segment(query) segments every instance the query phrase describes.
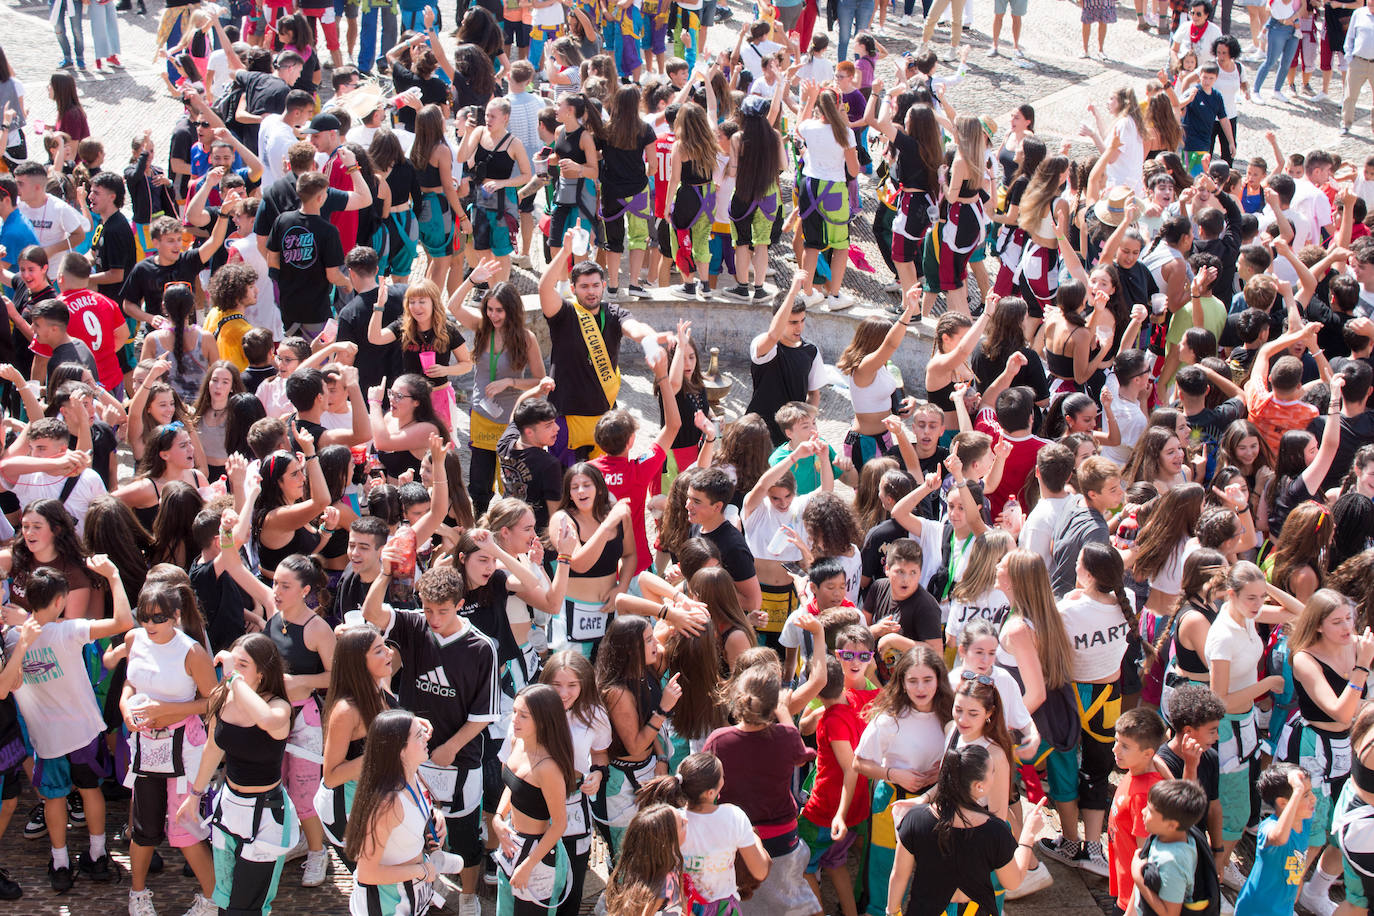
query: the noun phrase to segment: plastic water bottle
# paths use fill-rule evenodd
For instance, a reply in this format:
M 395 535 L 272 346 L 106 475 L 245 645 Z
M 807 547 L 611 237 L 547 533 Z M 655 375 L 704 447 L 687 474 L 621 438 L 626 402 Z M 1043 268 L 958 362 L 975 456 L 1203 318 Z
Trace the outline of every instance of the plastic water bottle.
M 416 535 L 408 523 L 402 522 L 398 527 L 393 539 L 400 551 L 400 556 L 393 570 L 393 576 L 397 579 L 413 578 L 416 565 L 417 543 Z

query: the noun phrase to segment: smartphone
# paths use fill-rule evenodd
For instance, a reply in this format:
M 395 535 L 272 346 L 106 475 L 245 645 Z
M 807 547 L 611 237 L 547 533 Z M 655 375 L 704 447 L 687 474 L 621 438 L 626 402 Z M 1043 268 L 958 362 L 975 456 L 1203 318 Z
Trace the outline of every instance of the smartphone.
M 337 318 L 331 317 L 325 324 L 318 338 L 321 343 L 326 345 L 334 342 L 337 332 L 338 322 Z

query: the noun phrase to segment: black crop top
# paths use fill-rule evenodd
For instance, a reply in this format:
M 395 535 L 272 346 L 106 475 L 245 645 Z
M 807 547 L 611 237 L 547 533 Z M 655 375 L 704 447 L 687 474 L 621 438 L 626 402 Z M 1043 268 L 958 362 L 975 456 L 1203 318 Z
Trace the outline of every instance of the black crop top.
M 559 159 L 567 159 L 575 163 L 586 164 L 586 155 L 581 146 L 582 135 L 585 128 L 579 127 L 573 131 L 560 130 L 559 135 L 555 138 L 554 150 Z
M 420 189 L 439 189 L 442 193 L 441 182 L 441 174 L 438 166 L 430 162 L 416 172 L 416 181 Z M 445 143 L 443 147 L 447 148 Z
M 391 207 L 401 207 L 419 198 L 419 186 L 417 180 L 417 172 L 408 159 L 402 158 L 395 163 L 386 179 L 391 195 Z M 435 182 L 438 183 L 437 169 L 435 169 Z
M 528 817 L 539 820 L 549 820 L 550 814 L 541 789 L 517 776 L 508 766 L 502 765 L 502 780 L 511 793 L 511 800 L 513 808 Z
M 152 506 L 132 509 L 133 513 L 147 531 L 152 532 L 160 506 L 160 490 L 156 479 L 148 477 L 153 487 L 155 495 L 158 499 Z
M 1340 725 L 1310 697 L 1301 680 L 1294 678 L 1299 713 L 1307 723 L 1315 725 Z M 1335 669 L 1315 656 L 1310 656 L 1318 663 L 1328 684 L 1339 699 L 1348 682 L 1348 678 L 1339 674 Z
M 407 470 L 414 470 L 418 476 L 422 463 L 409 450 L 393 451 L 384 451 L 379 449 L 376 453 L 378 459 L 389 477 L 398 478 Z
M 232 783 L 244 787 L 276 785 L 281 781 L 281 769 L 287 738 L 275 739 L 258 725 L 239 726 L 217 719 L 214 734 L 215 742 L 224 752 L 226 778 Z
M 618 527 L 617 532 L 603 547 L 602 552 L 591 568 L 583 572 L 579 573 L 570 569 L 569 578 L 597 578 L 616 574 L 618 570 L 618 564 L 623 552 L 623 528 Z
M 268 620 L 266 628 L 267 634 L 279 650 L 285 663 L 287 674 L 306 676 L 320 674 L 325 670 L 319 654 L 307 647 L 304 633 L 306 625 L 289 623 L 279 611 Z
M 1176 633 L 1173 643 L 1173 657 L 1180 670 L 1192 674 L 1202 674 L 1211 670 L 1208 662 L 1202 658 L 1198 651 L 1188 648 L 1180 642 Z M 1182 626 L 1184 616 L 1191 612 L 1200 613 L 1210 625 L 1216 621 L 1218 610 L 1210 604 L 1196 604 L 1190 602 L 1177 613 L 1177 625 Z
M 955 410 L 953 399 L 954 383 L 952 379 L 950 383 L 937 389 L 927 390 L 927 398 L 930 403 L 936 405 L 946 412 L 954 412 Z
M 295 530 L 290 540 L 282 548 L 272 548 L 262 543 L 260 532 L 257 541 L 260 565 L 263 575 L 273 572 L 283 559 L 294 554 L 308 555 L 314 552 L 319 542 L 319 535 L 308 527 L 304 526 Z

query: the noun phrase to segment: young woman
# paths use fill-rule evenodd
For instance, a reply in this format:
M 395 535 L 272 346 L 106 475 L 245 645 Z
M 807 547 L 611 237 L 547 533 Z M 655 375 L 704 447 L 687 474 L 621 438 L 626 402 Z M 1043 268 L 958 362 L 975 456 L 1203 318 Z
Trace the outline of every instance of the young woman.
M 569 858 L 561 839 L 567 826 L 566 798 L 580 786 L 585 775 L 575 770 L 571 735 L 562 700 L 556 689 L 544 684 L 532 684 L 523 688 L 515 698 L 510 730 L 510 753 L 502 765 L 501 776 L 505 786 L 492 823 L 501 851 L 498 860 L 498 911 L 519 916 L 541 916 L 564 901 L 567 891 Z
M 945 430 L 958 430 L 958 419 L 953 400 L 956 383 L 968 384 L 974 380 L 974 373 L 967 363 L 975 347 L 982 338 L 995 307 L 990 301 L 977 319 L 970 319 L 968 315 L 953 311 L 946 311 L 936 322 L 934 350 L 926 366 L 926 387 L 928 400 L 945 412 Z
M 314 887 L 323 883 L 329 855 L 324 847 L 325 831 L 313 803 L 321 784 L 321 765 L 317 760 L 323 741 L 321 732 L 323 719 L 318 692 L 328 688 L 336 641 L 335 634 L 320 612 L 327 606 L 324 570 L 316 558 L 299 554 L 288 555 L 276 565 L 270 588 L 244 569 L 236 551 L 230 551 L 226 568 L 246 594 L 269 612 L 265 630 L 286 664 L 286 695 L 293 708 L 292 725 L 282 773 L 307 849 L 301 886 Z M 307 602 L 313 595 L 321 610 L 312 609 Z
M 481 259 L 492 258 L 498 263 L 491 277 L 501 282 L 508 279 L 519 223 L 519 212 L 516 192 L 533 176 L 528 154 L 519 138 L 510 132 L 511 107 L 508 100 L 493 97 L 486 105 L 484 126 L 477 126 L 475 112 L 463 126 L 467 132 L 458 150 L 457 160 L 467 163 L 470 176 L 479 183 L 475 188 L 469 213 L 472 224 L 474 257 Z
M 51 567 L 66 576 L 69 588 L 64 614 L 68 620 L 99 616 L 99 602 L 93 603 L 92 591 L 100 588 L 86 573 L 86 559 L 88 555 L 75 529 L 72 518 L 58 499 L 45 498 L 32 501 L 22 512 L 18 538 L 9 549 L 0 550 L 0 570 L 9 581 L 12 602 L 28 611 L 33 610 L 25 600 L 26 585 L 31 574 L 40 566 Z
M 294 554 L 310 555 L 321 546 L 322 537 L 312 523 L 329 505 L 329 489 L 315 450 L 313 437 L 304 429 L 296 429 L 296 437 L 302 458 L 285 451 L 274 452 L 259 463 L 259 475 L 250 475 L 245 487 L 245 504 L 242 511 L 250 517 L 252 541 L 257 553 L 261 576 L 267 581 L 280 562 Z M 309 500 L 305 494 L 307 473 L 309 477 Z
M 1191 482 L 1194 476 L 1192 467 L 1188 466 L 1186 452 L 1182 441 L 1172 430 L 1151 425 L 1137 443 L 1130 460 L 1123 470 L 1123 480 L 1131 482 L 1146 482 L 1153 486 L 1157 492 L 1163 494 L 1178 486 Z
M 1304 602 L 1321 586 L 1328 570 L 1327 551 L 1332 541 L 1334 526 L 1330 513 L 1324 505 L 1314 502 L 1304 502 L 1295 508 L 1289 515 L 1269 557 L 1266 558 L 1262 568 L 1267 567 L 1270 583 Z
M 681 884 L 684 865 L 681 846 L 686 840 L 687 814 L 678 807 L 657 803 L 635 812 L 624 830 L 623 852 L 618 858 L 608 880 L 605 895 L 607 912 L 632 916 L 656 916 L 672 905 L 679 911 L 686 905 Z
M 1165 666 L 1160 694 L 1156 703 L 1167 721 L 1168 700 L 1179 687 L 1188 684 L 1208 685 L 1210 678 L 1209 667 L 1205 652 L 1206 637 L 1218 613 L 1212 592 L 1230 566 L 1219 551 L 1203 548 L 1194 551 L 1184 560 L 1179 597 L 1167 624 L 1160 628 L 1154 642 L 1154 661 L 1146 676 L 1146 687 L 1141 698 L 1150 701 L 1149 686 L 1154 667 Z
M 1249 490 L 1252 514 L 1260 531 L 1268 531 L 1268 505 L 1271 499 L 1274 470 L 1274 461 L 1272 453 L 1259 431 L 1249 420 L 1236 420 L 1229 425 L 1220 438 L 1216 467 L 1234 466 L 1242 472 Z
M 948 676 L 951 687 L 957 687 L 962 680 L 990 677 L 998 691 L 1006 723 L 1020 749 L 1018 756 L 1026 756 L 1040 748 L 1040 739 L 1035 723 L 1026 707 L 1017 681 L 1007 670 L 996 663 L 999 644 L 999 632 L 997 627 L 985 620 L 974 620 L 964 628 L 957 643 L 958 663 Z M 1019 810 L 1013 809 L 1013 817 L 1019 817 Z M 1028 876 L 1028 880 L 1035 880 L 1037 876 Z
M 1059 285 L 1055 297 L 1056 310 L 1047 316 L 1037 340 L 1043 342 L 1046 370 L 1050 377 L 1050 392 L 1057 393 L 1087 390 L 1091 393 L 1100 392 L 1104 379 L 1103 370 L 1112 364 L 1109 349 L 1097 341 L 1091 325 L 1091 316 L 1084 311 L 1089 290 L 1078 279 L 1067 279 Z
M 390 481 L 396 481 L 408 470 L 418 472 L 432 438 L 438 436 L 443 443 L 451 440 L 448 424 L 436 413 L 432 386 L 421 374 L 407 373 L 395 379 L 389 392 L 390 411 L 382 413 L 383 386 L 373 386 L 368 393 L 371 428 L 377 456 Z
M 374 306 L 368 330 L 368 341 L 375 346 L 388 346 L 400 340 L 402 373 L 426 376 L 435 389 L 448 385 L 450 377 L 463 375 L 472 369 L 473 363 L 457 322 L 442 310 L 443 297 L 439 287 L 427 278 L 409 284 L 404 295 L 404 307 L 401 317 L 386 327 L 382 326 L 382 306 Z M 385 303 L 389 283 L 384 280 L 379 287 L 377 303 Z
M 954 727 L 947 736 L 946 749 L 956 749 L 972 745 L 986 748 L 990 755 L 990 769 L 987 776 L 987 794 L 979 799 L 989 812 L 1010 822 L 1011 771 L 1014 761 L 1012 740 L 1006 726 L 999 693 L 994 685 L 982 682 L 978 677 L 961 677 L 960 683 L 953 691 L 952 719 Z
M 849 257 L 848 227 L 856 202 L 851 196 L 850 182 L 860 171 L 854 133 L 840 107 L 839 99 L 833 90 L 823 90 L 819 84 L 807 82 L 802 85 L 802 107 L 795 130 L 796 138 L 805 144 L 805 157 L 796 184 L 797 210 L 801 222 L 803 250 L 800 263 L 805 276 L 805 293 L 800 297 L 809 307 L 824 303 L 827 311 L 851 307 L 855 300 L 841 289 Z M 823 289 L 814 289 L 815 270 L 822 251 L 829 251 L 830 280 Z
M 444 138 L 444 112 L 436 105 L 425 105 L 414 117 L 415 138 L 410 152 L 410 161 L 415 171 L 420 193 L 417 216 L 418 237 L 429 259 L 425 277 L 438 289 L 445 281 L 452 258 L 455 224 L 461 205 L 459 189 L 452 177 L 452 151 Z M 434 300 L 437 305 L 438 296 L 435 292 Z
M 198 553 L 194 531 L 195 518 L 205 504 L 203 497 L 194 487 L 180 480 L 173 480 L 163 486 L 161 498 L 151 532 L 153 540 L 149 553 L 149 561 L 154 564 L 165 563 L 188 570 Z
M 662 474 L 651 482 L 650 492 L 657 497 L 665 487 L 671 487 L 678 474 L 699 464 L 703 453 L 708 463 L 715 446 L 708 447 L 719 435 L 719 430 L 709 418 L 711 414 L 709 399 L 706 394 L 701 362 L 702 355 L 700 347 L 692 335 L 689 321 L 679 319 L 676 337 L 667 346 L 672 355 L 666 382 L 656 387 L 655 393 L 659 408 L 660 422 L 664 422 L 663 397 L 667 394 L 673 395 L 682 421 L 678 434 L 667 447 L 668 458 Z
M 153 530 L 159 512 L 163 488 L 172 481 L 180 481 L 195 489 L 208 484 L 200 467 L 192 431 L 179 420 L 157 428 L 150 438 L 137 476 L 111 494 L 129 505 L 145 528 Z
M 596 645 L 607 631 L 607 616 L 612 615 L 615 597 L 628 591 L 636 560 L 635 534 L 629 515 L 628 501 L 622 500 L 612 507 L 610 494 L 600 470 L 586 462 L 573 465 L 564 475 L 563 493 L 558 509 L 550 519 L 550 529 L 557 530 L 564 524 L 572 526 L 576 545 L 568 559 L 570 570 L 562 621 L 556 623 L 550 646 L 555 649 L 576 648 L 595 660 Z
M 239 638 L 229 652 L 220 654 L 228 674 L 210 696 L 207 711 L 207 740 L 198 769 L 176 814 L 179 822 L 199 822 L 201 802 L 221 761 L 225 766 L 225 781 L 215 798 L 211 819 L 215 882 L 213 902 L 222 910 L 265 913 L 272 904 L 287 852 L 296 841 L 297 821 L 291 801 L 281 784 L 281 771 L 292 720 L 291 706 L 286 698 L 283 658 L 270 638 L 259 632 Z
M 80 101 L 75 77 L 70 73 L 58 71 L 51 75 L 49 83 L 49 96 L 54 102 L 58 115 L 54 128 L 68 136 L 73 143 L 78 143 L 91 135 L 86 115 Z
M 1018 293 L 1026 298 L 1030 317 L 1036 322 L 1043 317 L 1047 308 L 1055 301 L 1059 280 L 1060 254 L 1058 240 L 1068 223 L 1070 207 L 1068 201 L 1060 196 L 1068 174 L 1069 160 L 1063 156 L 1052 156 L 1043 161 L 1032 176 L 1019 200 L 1016 225 L 1021 231 L 1019 248 L 1015 237 L 1005 250 L 994 291 L 1003 296 Z
M 157 360 L 148 370 L 129 408 L 128 439 L 136 461 L 141 461 L 145 458 L 149 441 L 159 429 L 178 421 L 188 426 L 193 442 L 198 441 L 198 436 L 194 430 L 191 415 L 186 403 L 171 385 L 161 379 L 170 370 L 170 363 L 165 360 Z
M 183 605 L 178 592 L 164 585 L 146 587 L 137 599 L 138 626 L 124 636 L 128 662 L 119 706 L 130 735 L 130 769 L 133 774 L 130 840 L 131 877 L 130 912 L 145 916 L 152 912 L 152 892 L 145 887 L 152 856 L 165 835 L 184 855 L 200 886 L 190 912 L 199 916 L 217 912 L 214 904 L 215 874 L 207 832 L 197 818 L 185 823 L 175 816 L 187 797 L 186 782 L 198 769 L 207 734 L 201 718 L 207 707 L 207 699 L 217 687 L 213 663 L 205 649 L 178 624 L 178 617 L 200 618 L 194 603 Z
M 1051 407 L 1049 383 L 1041 353 L 1027 344 L 1025 333 L 1030 312 L 1027 303 L 1020 296 L 1006 296 L 999 301 L 987 328 L 987 333 L 970 356 L 969 364 L 980 391 L 988 390 L 1007 368 L 1013 354 L 1019 353 L 1026 362 L 1011 380 L 1010 387 L 1025 386 L 1033 391 L 1037 407 Z M 1086 398 L 1092 406 L 1094 422 L 1087 429 L 1095 429 L 1096 402 Z
M 1304 430 L 1286 430 L 1281 438 L 1275 466 L 1276 481 L 1273 490 L 1273 500 L 1268 519 L 1271 539 L 1281 536 L 1288 515 L 1299 504 L 1312 500 L 1324 501 L 1321 485 L 1335 458 L 1341 441 L 1340 427 L 1341 389 L 1344 380 L 1339 374 L 1331 378 L 1331 401 L 1320 442 L 1310 433 Z
M 396 704 L 387 688 L 392 675 L 390 651 L 381 633 L 368 623 L 343 625 L 337 633 L 323 715 L 323 760 L 320 784 L 313 801 L 327 840 L 342 855 L 346 840 L 346 826 L 355 798 L 364 760 L 365 739 L 373 721 L 384 711 Z
M 210 365 L 194 402 L 192 413 L 206 463 L 206 473 L 209 480 L 217 480 L 224 474 L 227 457 L 226 440 L 229 417 L 229 400 L 233 395 L 246 392 L 239 371 L 228 360 L 218 360 Z
M 929 104 L 912 104 L 901 128 L 896 125 L 887 112 L 874 126 L 875 130 L 888 139 L 893 159 L 891 176 L 897 187 L 891 230 L 891 257 L 904 297 L 918 290 L 922 245 L 931 225 L 930 208 L 938 202 L 940 171 L 944 164 L 941 130 L 935 111 Z M 922 315 L 918 304 L 916 316 Z
M 479 263 L 448 300 L 447 309 L 473 337 L 472 353 L 477 364 L 471 398 L 470 434 L 472 454 L 468 477 L 468 487 L 476 513 L 480 515 L 491 501 L 497 470 L 496 446 L 509 423 L 519 394 L 537 385 L 545 376 L 545 366 L 534 332 L 526 326 L 523 303 L 515 286 L 503 281 L 484 291 L 476 307 L 467 304 L 468 284 L 484 285 L 496 275 L 497 262 L 489 258 Z
M 730 574 L 720 567 L 708 567 L 697 571 L 688 582 L 687 589 L 692 598 L 704 604 L 710 615 L 719 651 L 717 667 L 722 676 L 728 676 L 734 669 L 741 654 L 756 645 L 757 638 L 753 625 L 741 607 Z
M 737 854 L 753 880 L 760 881 L 768 874 L 770 861 L 761 840 L 754 832 L 747 816 L 737 805 L 719 802 L 724 783 L 724 772 L 720 760 L 710 753 L 695 753 L 686 758 L 673 776 L 659 776 L 643 786 L 638 793 L 641 805 L 668 804 L 686 809 L 686 832 L 680 848 L 686 864 L 684 871 L 684 888 L 694 911 L 714 912 L 739 908 L 735 863 Z
M 723 297 L 743 301 L 756 301 L 766 297 L 764 286 L 767 267 L 767 254 L 778 212 L 778 181 L 787 158 L 782 138 L 774 126 L 783 93 L 775 93 L 771 102 L 746 100 L 735 117 L 741 129 L 729 138 L 729 162 L 726 167 L 726 174 L 734 177 L 734 188 L 730 198 L 728 213 L 733 233 L 737 286 L 722 292 Z
M 905 911 L 913 916 L 937 916 L 944 913 L 949 902 L 966 898 L 981 912 L 996 912 L 996 886 L 1013 890 L 1021 885 L 1034 858 L 1031 852 L 1035 837 L 1043 828 L 1042 803 L 1028 815 L 1014 850 L 1008 855 L 1014 839 L 1010 828 L 1003 819 L 989 813 L 982 800 L 990 794 L 996 770 L 991 751 L 978 743 L 952 748 L 941 760 L 938 783 L 929 805 L 902 806 L 899 832 L 896 858 L 888 881 L 888 906 L 898 906 L 911 888 Z
M 712 183 L 720 149 L 715 128 L 716 122 L 715 94 L 707 88 L 705 109 L 693 102 L 684 103 L 675 123 L 675 141 L 671 154 L 667 198 L 674 244 L 674 258 L 684 282 L 673 290 L 690 298 L 700 291 L 703 297 L 710 298 L 705 269 L 710 259 L 709 245 L 716 193 Z
M 938 294 L 944 291 L 949 312 L 968 315 L 966 282 L 969 264 L 974 252 L 985 241 L 987 218 L 985 207 L 990 196 L 989 187 L 990 176 L 985 169 L 987 134 L 978 118 L 960 115 L 954 126 L 955 156 L 950 169 L 938 220 L 927 235 L 923 248 L 923 311 L 929 313 L 933 310 Z
M 1089 104 L 1088 109 L 1094 120 L 1094 125 L 1084 125 L 1084 131 L 1102 154 L 1099 167 L 1104 170 L 1107 188 L 1125 184 L 1137 194 L 1143 194 L 1142 173 L 1145 151 L 1143 141 L 1145 129 L 1140 107 L 1133 88 L 1123 87 L 1114 91 L 1108 98 L 1107 113 L 1114 119 L 1107 131 L 1099 134 L 1101 123 L 1095 106 Z
M 892 395 L 900 386 L 886 365 L 895 356 L 920 305 L 919 295 L 909 292 L 904 298 L 903 312 L 897 322 L 875 317 L 865 318 L 856 329 L 852 340 L 836 362 L 836 367 L 848 380 L 854 419 L 845 438 L 845 453 L 859 472 L 868 459 L 896 452 L 897 448 L 883 421 L 892 414 Z
M 1299 714 L 1289 719 L 1276 747 L 1275 759 L 1299 764 L 1316 762 L 1319 771 L 1311 774 L 1318 805 L 1309 823 L 1307 848 L 1308 861 L 1319 861 L 1318 868 L 1307 881 L 1302 892 L 1314 901 L 1308 908 L 1318 912 L 1340 867 L 1338 847 L 1333 845 L 1329 853 L 1320 853 L 1331 831 L 1334 799 L 1339 796 L 1349 773 L 1349 728 L 1363 701 L 1370 666 L 1374 659 L 1374 636 L 1367 627 L 1362 634 L 1356 631 L 1354 607 L 1350 600 L 1332 589 L 1319 589 L 1307 600 L 1287 639 Z
M 677 674 L 661 685 L 658 669 L 663 658 L 650 619 L 636 616 L 617 616 L 611 620 L 596 659 L 596 680 L 612 725 L 612 741 L 609 749 L 610 767 L 601 793 L 614 852 L 624 849 L 623 838 L 635 808 L 634 787 L 645 783 L 656 775 L 667 775 L 667 749 L 661 747 L 660 732 L 683 693 Z
M 992 529 L 975 538 L 968 552 L 968 561 L 949 594 L 949 614 L 946 627 L 946 642 L 957 644 L 961 641 L 961 634 L 965 627 L 975 620 L 985 620 L 999 629 L 1010 614 L 1010 598 L 997 587 L 997 568 L 1002 559 L 1016 547 L 1016 541 L 1009 533 L 998 529 Z
M 606 171 L 602 186 L 601 213 L 605 228 L 606 263 L 609 280 L 608 296 L 613 299 L 618 296 L 621 264 L 628 246 L 628 295 L 634 298 L 643 298 L 646 294 L 639 280 L 649 245 L 649 225 L 653 221 L 647 168 L 653 163 L 655 136 L 654 129 L 641 118 L 642 95 L 639 85 L 619 86 L 608 101 L 606 137 L 602 150 Z
M 209 366 L 220 358 L 215 335 L 197 326 L 194 292 L 189 284 L 177 282 L 168 285 L 163 292 L 163 307 L 170 322 L 169 326 L 149 333 L 144 339 L 140 359 L 166 359 L 171 365 L 166 378 L 184 402 L 190 403 L 196 400 Z
M 870 908 L 882 910 L 887 904 L 887 880 L 895 852 L 895 823 L 892 819 L 893 803 L 925 792 L 936 783 L 945 745 L 945 731 L 953 720 L 954 696 L 943 659 L 926 645 L 918 645 L 903 654 L 891 671 L 887 684 L 862 715 L 869 722 L 856 748 L 854 766 L 860 775 L 867 777 L 873 786 L 873 827 L 869 849 L 868 885 Z
M 568 229 L 579 225 L 592 236 L 588 251 L 602 245 L 598 203 L 598 183 L 600 176 L 598 144 L 604 140 L 604 128 L 599 108 L 579 92 L 563 97 L 555 104 L 559 125 L 553 145 L 554 153 L 548 167 L 557 169 L 558 176 L 548 238 L 553 246 L 550 263 L 556 263 L 562 252 L 562 243 Z M 554 53 L 559 52 L 555 42 Z
M 429 724 L 404 709 L 381 711 L 369 727 L 353 810 L 346 831 L 345 857 L 358 863 L 348 906 L 351 916 L 428 912 L 438 874 L 453 871 L 451 854 L 442 849 L 445 823 L 418 771 L 428 758 Z
M 1189 483 L 1178 486 L 1154 498 L 1148 517 L 1140 527 L 1132 548 L 1132 578 L 1139 583 L 1148 583 L 1148 597 L 1144 606 L 1148 612 L 1161 616 L 1170 613 L 1180 593 L 1184 555 L 1189 539 L 1193 536 L 1201 512 L 1204 493 L 1202 485 Z
M 568 793 L 565 804 L 567 814 L 562 839 L 569 861 L 568 883 L 565 898 L 558 908 L 558 916 L 575 916 L 580 908 L 590 852 L 592 819 L 590 799 L 598 793 L 608 768 L 609 760 L 608 749 L 612 740 L 611 724 L 597 690 L 595 674 L 590 662 L 581 653 L 566 650 L 551 655 L 540 674 L 540 683 L 549 685 L 558 692 L 571 734 L 573 770 L 582 775 L 581 786 Z

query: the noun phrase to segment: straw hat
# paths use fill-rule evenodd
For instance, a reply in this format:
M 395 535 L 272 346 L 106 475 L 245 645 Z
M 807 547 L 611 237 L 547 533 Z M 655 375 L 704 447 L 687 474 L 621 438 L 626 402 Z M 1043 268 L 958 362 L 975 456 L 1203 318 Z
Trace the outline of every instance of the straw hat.
M 386 106 L 389 101 L 378 84 L 374 82 L 365 82 L 338 101 L 338 107 L 347 112 L 354 123 L 359 123 L 377 110 Z
M 1128 186 L 1116 186 L 1109 189 L 1104 197 L 1097 202 L 1094 207 L 1094 213 L 1101 222 L 1107 225 L 1115 227 L 1120 225 L 1124 221 L 1126 209 L 1134 199 L 1134 192 Z

